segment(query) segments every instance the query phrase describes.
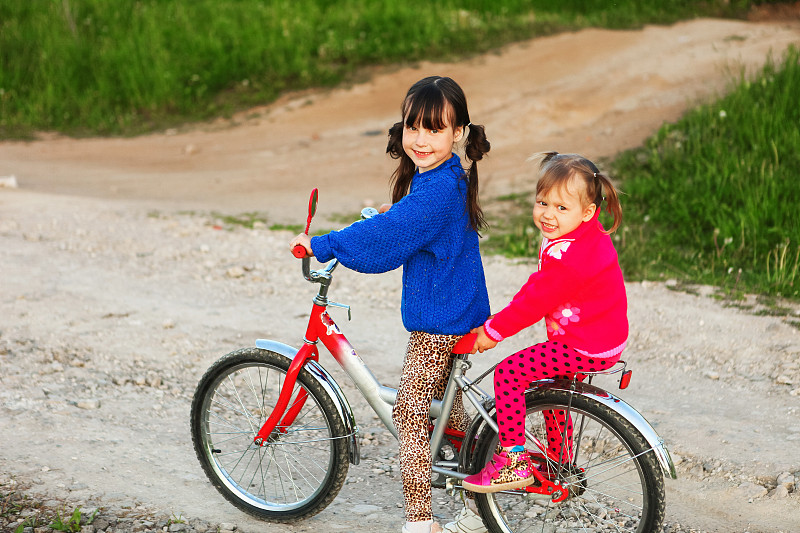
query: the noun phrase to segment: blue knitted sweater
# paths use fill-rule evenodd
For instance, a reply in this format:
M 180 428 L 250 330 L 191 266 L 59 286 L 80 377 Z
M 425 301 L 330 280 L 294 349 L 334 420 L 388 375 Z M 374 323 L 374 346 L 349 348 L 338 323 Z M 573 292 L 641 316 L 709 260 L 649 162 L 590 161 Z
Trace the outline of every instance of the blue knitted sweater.
M 473 327 L 480 326 L 489 315 L 490 310 L 477 233 L 471 228 L 467 208 L 467 182 L 458 155 L 454 155 L 435 169 L 414 175 L 409 193 L 386 212 L 337 231 L 311 238 L 311 247 L 318 260 L 325 262 L 335 257 L 346 267 L 364 273 L 382 273 L 403 266 L 402 319 L 406 330 L 449 335 L 467 334 Z

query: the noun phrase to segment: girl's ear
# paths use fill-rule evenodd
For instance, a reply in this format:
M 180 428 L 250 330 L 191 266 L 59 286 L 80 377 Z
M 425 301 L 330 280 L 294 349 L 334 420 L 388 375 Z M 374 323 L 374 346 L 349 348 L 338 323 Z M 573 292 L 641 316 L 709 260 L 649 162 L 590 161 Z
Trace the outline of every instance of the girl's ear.
M 460 126 L 454 129 L 454 142 L 458 142 L 462 139 L 464 132 L 464 126 Z
M 591 220 L 595 213 L 596 209 L 596 204 L 592 203 L 587 207 L 586 207 L 583 213 L 582 221 L 586 222 L 587 221 Z

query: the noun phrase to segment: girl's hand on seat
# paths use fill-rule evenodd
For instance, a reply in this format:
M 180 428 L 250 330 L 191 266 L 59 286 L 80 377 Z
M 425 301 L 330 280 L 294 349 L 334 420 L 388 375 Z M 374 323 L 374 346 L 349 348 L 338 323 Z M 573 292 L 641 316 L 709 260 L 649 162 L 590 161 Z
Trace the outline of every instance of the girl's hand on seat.
M 469 352 L 473 354 L 477 351 L 481 353 L 487 350 L 494 348 L 499 343 L 488 337 L 482 325 L 471 330 L 471 333 L 475 333 L 477 336 L 475 344 L 471 352 Z

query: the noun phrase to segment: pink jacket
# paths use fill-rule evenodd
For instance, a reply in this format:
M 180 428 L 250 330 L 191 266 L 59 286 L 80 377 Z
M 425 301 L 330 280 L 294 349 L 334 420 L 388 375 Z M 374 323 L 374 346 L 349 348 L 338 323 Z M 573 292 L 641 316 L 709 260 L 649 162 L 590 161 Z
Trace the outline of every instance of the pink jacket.
M 577 229 L 555 240 L 544 239 L 539 250 L 539 266 L 506 307 L 484 323 L 484 329 L 489 337 L 498 342 L 545 318 L 548 339 L 561 341 L 581 353 L 598 357 L 618 356 L 625 347 L 628 334 L 627 301 L 624 283 L 616 251 L 609 236 L 603 232 L 598 210 L 592 220 L 582 223 Z

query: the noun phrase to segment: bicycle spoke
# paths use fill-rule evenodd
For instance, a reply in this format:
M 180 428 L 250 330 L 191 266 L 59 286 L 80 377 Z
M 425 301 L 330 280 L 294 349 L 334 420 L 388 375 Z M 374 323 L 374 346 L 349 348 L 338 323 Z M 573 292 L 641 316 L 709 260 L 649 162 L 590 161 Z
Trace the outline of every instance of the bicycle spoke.
M 206 472 L 225 497 L 245 511 L 278 518 L 318 512 L 332 499 L 343 483 L 344 477 L 340 472 L 347 470 L 347 446 L 341 418 L 323 385 L 316 384 L 310 374 L 299 374 L 279 424 L 261 446 L 254 443 L 254 438 L 272 412 L 282 389 L 290 361 L 274 353 L 253 348 L 234 352 L 228 356 L 235 364 L 226 366 L 224 357 L 219 363 L 220 371 L 215 375 L 213 367 L 201 381 L 192 408 L 192 432 L 196 450 Z
M 542 532 L 643 533 L 652 529 L 652 524 L 663 521 L 663 478 L 650 446 L 642 445 L 644 440 L 632 433 L 624 438 L 606 418 L 611 410 L 564 391 L 559 393 L 530 391 L 526 401 L 530 401 L 526 418 L 526 447 L 533 452 L 543 476 L 566 487 L 568 491 L 567 498 L 556 504 L 543 495 L 536 496 L 524 490 L 478 495 L 478 503 L 484 518 L 501 530 L 515 533 Z M 497 445 L 497 434 L 487 429 L 482 437 L 479 454 L 484 460 L 489 458 Z M 546 422 L 553 412 L 564 422 L 560 434 L 547 432 Z M 561 461 L 552 459 L 546 452 L 549 446 L 563 451 Z M 647 486 L 655 486 L 661 500 L 655 500 L 654 490 Z M 544 399 L 551 397 L 560 399 L 555 404 Z M 635 447 L 626 438 L 636 438 Z M 568 433 L 566 428 L 574 428 L 574 433 Z M 542 398 L 537 403 L 533 398 Z

